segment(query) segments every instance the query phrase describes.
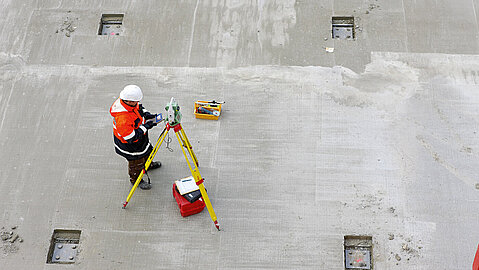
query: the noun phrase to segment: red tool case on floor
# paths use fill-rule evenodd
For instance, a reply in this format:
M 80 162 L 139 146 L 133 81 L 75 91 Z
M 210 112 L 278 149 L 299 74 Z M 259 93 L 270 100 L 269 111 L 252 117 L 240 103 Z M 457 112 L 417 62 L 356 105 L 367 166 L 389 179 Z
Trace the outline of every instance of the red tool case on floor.
M 473 264 L 472 270 L 479 270 L 479 246 L 478 244 L 478 248 L 476 252 L 475 258 Z
M 176 200 L 178 204 L 180 211 L 181 215 L 184 217 L 199 213 L 204 209 L 205 205 L 205 204 L 202 198 L 200 198 L 196 201 L 192 203 L 191 203 L 179 193 L 176 187 L 176 184 L 173 184 L 173 196 Z

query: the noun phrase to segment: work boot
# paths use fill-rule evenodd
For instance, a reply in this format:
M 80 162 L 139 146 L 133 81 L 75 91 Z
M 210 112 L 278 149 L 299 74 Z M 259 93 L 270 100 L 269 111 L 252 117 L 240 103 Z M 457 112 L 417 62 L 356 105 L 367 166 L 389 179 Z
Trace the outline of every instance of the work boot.
M 153 170 L 161 167 L 161 162 L 157 161 L 152 161 L 148 169 L 149 170 Z
M 144 190 L 148 190 L 151 189 L 151 184 L 148 183 L 142 180 L 141 181 L 139 185 L 140 189 Z
M 139 187 L 144 190 L 148 190 L 151 189 L 151 184 L 149 184 L 143 180 L 141 180 L 138 186 Z M 136 181 L 137 180 L 130 179 L 131 184 L 134 185 Z

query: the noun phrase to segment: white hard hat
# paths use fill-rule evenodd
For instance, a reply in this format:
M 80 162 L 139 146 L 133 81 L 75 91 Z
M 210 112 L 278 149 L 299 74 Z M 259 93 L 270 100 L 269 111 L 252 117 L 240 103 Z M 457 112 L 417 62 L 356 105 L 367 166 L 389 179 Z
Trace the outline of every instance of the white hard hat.
M 128 85 L 124 87 L 120 94 L 120 99 L 130 101 L 139 101 L 142 99 L 143 95 L 141 89 L 136 85 Z

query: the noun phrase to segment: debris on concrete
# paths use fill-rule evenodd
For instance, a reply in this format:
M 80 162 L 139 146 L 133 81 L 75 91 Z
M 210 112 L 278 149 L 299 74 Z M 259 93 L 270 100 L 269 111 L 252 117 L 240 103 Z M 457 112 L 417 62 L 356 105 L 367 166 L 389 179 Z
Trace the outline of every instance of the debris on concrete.
M 65 34 L 65 36 L 70 37 L 72 33 L 76 30 L 76 28 L 78 27 L 74 26 L 74 22 L 79 19 L 77 18 L 74 19 L 70 17 L 66 17 L 63 21 L 62 26 L 61 24 L 60 29 L 56 30 L 56 34 L 57 33 L 61 32 Z
M 0 236 L 2 241 L 6 241 L 6 240 L 10 239 L 11 235 L 10 237 L 10 234 L 2 232 Z
M 325 47 L 326 52 L 333 53 L 334 52 L 334 48 L 330 47 Z
M 356 209 L 360 209 L 371 208 L 377 208 L 377 210 L 381 210 L 383 206 L 382 205 L 382 196 L 381 192 L 377 191 L 379 192 L 376 194 L 366 194 L 362 195 L 361 201 L 359 205 Z M 358 196 L 360 196 L 359 193 Z
M 409 263 L 409 261 L 411 261 L 416 258 L 420 258 L 421 256 L 420 251 L 423 247 L 421 243 L 421 240 L 415 240 L 411 237 L 405 237 L 401 234 L 399 234 L 395 236 L 394 235 L 390 233 L 389 236 L 389 240 L 396 240 L 400 241 L 400 248 L 398 247 L 395 252 L 391 251 L 391 255 L 395 253 L 394 258 L 398 261 L 402 260 L 403 258 L 405 263 Z
M 19 237 L 18 234 L 16 234 L 12 236 L 9 240 L 10 243 L 14 243 L 18 238 Z
M 402 246 L 402 250 L 407 252 L 411 252 L 411 248 L 407 245 L 409 244 L 403 243 Z
M 417 247 L 417 249 L 413 247 L 416 246 L 418 246 L 409 239 L 406 239 L 406 242 L 408 243 L 402 243 L 401 247 L 402 251 L 410 255 L 416 256 L 419 255 L 418 250 L 416 250 L 420 248 Z
M 7 254 L 18 252 L 19 248 L 17 243 L 21 243 L 24 241 L 23 240 L 17 232 L 11 231 L 6 230 L 5 227 L 2 227 L 0 232 L 0 236 L 1 242 L 0 250 L 2 250 L 4 255 L 9 255 Z M 19 226 L 12 226 L 11 228 L 12 230 L 16 230 Z
M 380 7 L 379 5 L 374 4 L 370 4 L 368 8 L 371 12 L 373 10 Z
M 380 6 L 376 4 L 370 4 L 365 12 L 365 14 L 368 14 L 375 9 L 378 9 Z

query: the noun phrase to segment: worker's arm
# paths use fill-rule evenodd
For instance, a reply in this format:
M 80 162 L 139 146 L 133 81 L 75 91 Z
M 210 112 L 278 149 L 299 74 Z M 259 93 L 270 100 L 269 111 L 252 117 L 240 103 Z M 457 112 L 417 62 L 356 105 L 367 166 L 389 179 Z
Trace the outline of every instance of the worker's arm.
M 129 143 L 132 143 L 140 139 L 141 137 L 146 135 L 147 131 L 157 125 L 157 123 L 152 122 L 148 122 L 139 126 L 139 127 L 135 129 L 135 124 L 122 117 L 118 117 L 117 122 L 117 130 L 119 135 L 125 140 Z

